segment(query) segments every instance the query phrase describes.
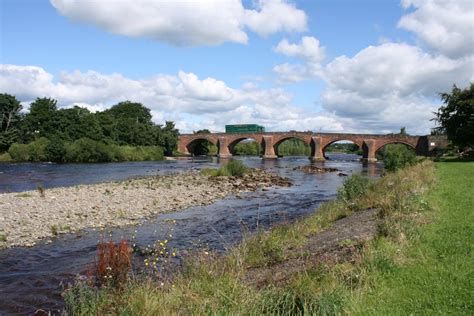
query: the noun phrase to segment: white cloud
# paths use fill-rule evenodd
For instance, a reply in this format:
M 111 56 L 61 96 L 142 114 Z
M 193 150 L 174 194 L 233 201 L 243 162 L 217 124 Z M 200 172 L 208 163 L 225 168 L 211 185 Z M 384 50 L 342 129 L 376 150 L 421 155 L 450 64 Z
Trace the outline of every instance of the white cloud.
M 289 32 L 306 30 L 307 18 L 305 12 L 298 9 L 293 5 L 282 0 L 269 0 L 257 2 L 255 9 L 246 9 L 240 0 L 196 0 L 190 1 L 118 0 L 83 0 L 79 1 L 69 0 L 49 0 L 59 13 L 75 21 L 92 24 L 111 33 L 134 37 L 144 37 L 178 46 L 209 45 L 217 45 L 228 41 L 240 43 L 248 43 L 247 28 L 261 35 L 267 35 L 277 32 L 284 31 Z
M 358 94 L 371 97 L 394 93 L 404 96 L 411 94 L 420 94 L 431 97 L 451 87 L 454 82 L 464 86 L 473 78 L 472 57 L 468 57 L 456 60 L 443 56 L 434 56 L 424 52 L 420 48 L 402 43 L 387 43 L 380 45 L 367 47 L 351 58 L 344 56 L 338 57 L 328 64 L 324 72 L 324 76 L 330 87 L 337 86 L 339 90 L 357 91 Z
M 305 63 L 301 64 L 293 64 L 287 63 L 276 65 L 273 69 L 274 72 L 278 74 L 278 79 L 280 83 L 286 83 L 297 82 L 316 77 L 321 75 L 322 66 L 321 64 L 325 58 L 325 48 L 321 46 L 319 40 L 313 37 L 303 36 L 300 43 L 294 44 L 290 43 L 285 39 L 281 40 L 274 49 L 275 52 L 288 56 L 300 59 Z
M 456 58 L 468 55 L 472 55 L 474 46 L 474 3 L 470 0 L 403 0 L 402 5 L 407 9 L 413 7 L 414 11 L 403 16 L 398 23 L 399 27 L 406 29 L 415 33 L 419 39 L 444 55 Z
M 423 52 L 420 48 L 401 43 L 388 43 L 380 45 L 367 47 L 351 58 L 343 56 L 334 59 L 324 70 L 324 76 L 327 86 L 320 97 L 324 108 L 338 116 L 350 118 L 374 130 L 396 130 L 397 126 L 405 126 L 415 133 L 427 133 L 432 124 L 430 120 L 433 116 L 432 112 L 436 110 L 440 103 L 438 93 L 450 90 L 453 84 L 463 87 L 468 85 L 470 81 L 474 79 L 472 66 L 474 58 L 470 56 L 458 59 L 451 59 L 441 55 L 436 56 Z
M 293 44 L 289 43 L 286 39 L 281 40 L 275 48 L 275 51 L 288 56 L 300 58 L 313 63 L 319 63 L 323 61 L 325 57 L 325 48 L 320 46 L 319 40 L 313 37 L 307 36 L 303 36 L 299 44 Z
M 289 32 L 295 32 L 305 31 L 307 28 L 307 18 L 304 11 L 298 9 L 293 5 L 284 0 L 259 0 L 257 3 L 258 10 L 245 10 L 243 22 L 248 28 L 261 35 L 269 35 L 273 33 L 284 31 Z
M 285 63 L 284 64 L 280 64 L 273 67 L 273 71 L 278 75 L 278 81 L 281 83 L 293 83 L 302 81 L 309 78 L 313 76 L 306 65 Z
M 80 72 L 82 71 L 62 72 L 57 79 L 41 67 L 12 65 L 0 65 L 0 85 L 6 93 L 15 95 L 22 101 L 31 101 L 38 97 L 54 97 L 62 107 L 71 107 L 75 105 L 85 107 L 94 112 L 103 110 L 121 101 L 128 100 L 139 102 L 150 108 L 155 122 L 161 123 L 165 120 L 173 120 L 183 132 L 206 128 L 216 131 L 222 131 L 226 123 L 257 123 L 265 125 L 269 130 L 309 130 L 342 131 L 342 125 L 335 116 L 322 113 L 314 113 L 293 105 L 293 96 L 280 88 L 260 89 L 255 83 L 246 82 L 241 89 L 228 87 L 223 81 L 212 78 L 199 79 L 195 74 L 181 71 L 176 75 L 158 74 L 152 77 L 138 80 L 128 78 L 118 73 L 104 74 L 94 71 Z

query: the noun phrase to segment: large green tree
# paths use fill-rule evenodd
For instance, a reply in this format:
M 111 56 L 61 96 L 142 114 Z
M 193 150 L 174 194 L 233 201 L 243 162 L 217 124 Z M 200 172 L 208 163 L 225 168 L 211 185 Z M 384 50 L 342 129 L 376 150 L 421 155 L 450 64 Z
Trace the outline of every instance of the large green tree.
M 58 129 L 57 133 L 60 138 L 67 141 L 73 141 L 85 137 L 95 140 L 100 141 L 104 140 L 103 132 L 97 115 L 91 113 L 88 109 L 77 106 L 72 107 L 74 108 L 64 109 L 60 109 L 56 115 L 57 119 Z
M 18 127 L 21 117 L 20 113 L 22 106 L 15 96 L 10 95 L 3 92 L 0 96 L 0 152 L 6 151 L 12 143 L 16 141 L 19 133 Z
M 471 83 L 469 87 L 461 89 L 454 85 L 452 89 L 451 93 L 441 93 L 440 95 L 445 105 L 440 107 L 436 115 L 435 120 L 440 124 L 439 131 L 445 132 L 448 138 L 453 144 L 463 148 L 474 146 L 474 83 Z
M 23 139 L 24 142 L 28 142 L 40 137 L 46 137 L 48 138 L 56 135 L 59 129 L 59 121 L 57 115 L 57 100 L 50 98 L 38 98 L 30 104 L 30 112 L 26 115 L 22 125 Z
M 141 145 L 156 145 L 156 132 L 153 126 L 151 111 L 140 103 L 125 101 L 115 105 L 101 114 L 99 120 L 103 125 L 104 135 L 111 138 L 114 141 L 120 144 Z
M 440 125 L 438 131 L 445 132 L 449 140 L 453 142 L 453 144 L 462 148 L 474 146 L 474 83 L 471 83 L 470 86 L 465 89 L 461 89 L 454 85 L 451 93 L 441 93 L 440 95 L 445 105 L 440 107 L 436 115 L 435 119 Z

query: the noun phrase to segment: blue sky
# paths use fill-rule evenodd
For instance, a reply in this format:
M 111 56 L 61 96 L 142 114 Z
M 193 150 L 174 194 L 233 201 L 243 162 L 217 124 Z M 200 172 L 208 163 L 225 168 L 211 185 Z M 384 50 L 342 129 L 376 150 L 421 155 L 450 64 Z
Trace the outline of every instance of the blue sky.
M 202 1 L 202 9 L 187 10 L 190 3 L 176 2 L 175 6 L 158 1 L 138 0 L 136 6 L 122 0 L 105 0 L 98 7 L 95 1 L 41 0 L 1 0 L 0 75 L 0 91 L 15 94 L 26 105 L 36 97 L 49 96 L 56 98 L 62 106 L 81 105 L 93 110 L 101 110 L 117 102 L 119 97 L 141 102 L 152 109 L 155 121 L 175 120 L 183 132 L 205 127 L 220 131 L 226 123 L 261 123 L 271 130 L 287 129 L 372 132 L 391 132 L 404 125 L 413 133 L 427 133 L 432 124 L 429 120 L 432 110 L 439 105 L 435 92 L 448 91 L 454 82 L 463 87 L 473 80 L 474 7 L 470 1 L 433 1 L 407 0 L 403 2 L 387 0 L 285 1 L 281 0 L 245 1 L 241 12 L 235 8 L 243 6 L 239 0 L 226 0 L 223 9 Z M 437 43 L 454 42 L 448 50 Z M 302 42 L 304 36 L 311 39 L 306 49 Z M 277 65 L 287 65 L 283 74 Z M 288 45 L 278 46 L 285 38 Z M 254 21 L 244 16 L 254 14 Z M 239 26 L 226 22 L 236 20 Z

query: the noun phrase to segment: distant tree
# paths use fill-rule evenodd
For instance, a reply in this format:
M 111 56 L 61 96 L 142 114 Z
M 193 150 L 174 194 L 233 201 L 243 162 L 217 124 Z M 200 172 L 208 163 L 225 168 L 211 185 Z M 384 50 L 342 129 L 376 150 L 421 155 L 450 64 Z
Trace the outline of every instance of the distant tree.
M 405 127 L 401 127 L 400 132 L 399 134 L 403 136 L 407 136 L 408 135 L 406 131 L 406 128 Z
M 151 122 L 152 116 L 150 111 L 151 110 L 144 106 L 140 103 L 128 101 L 124 101 L 117 104 L 113 106 L 109 109 L 103 112 L 111 115 L 119 120 L 124 120 L 135 121 L 136 123 L 147 124 L 152 125 L 152 120 Z
M 120 144 L 141 145 L 156 145 L 156 140 L 155 133 L 156 131 L 153 127 L 151 111 L 140 103 L 125 101 L 115 105 L 101 114 L 99 120 L 100 121 L 106 123 L 102 127 L 104 130 L 104 135 L 109 136 L 116 142 Z
M 58 129 L 57 134 L 62 140 L 73 141 L 85 137 L 95 140 L 104 140 L 103 131 L 99 121 L 98 116 L 92 113 L 87 109 L 75 105 L 73 108 L 58 110 L 57 117 Z
M 22 125 L 24 142 L 28 142 L 39 137 L 53 137 L 58 131 L 59 127 L 59 123 L 57 115 L 57 100 L 50 98 L 37 98 L 34 102 L 30 104 L 30 112 L 26 115 Z
M 209 134 L 211 133 L 209 129 L 200 129 L 202 130 L 195 131 L 192 133 L 197 134 Z
M 174 123 L 170 121 L 166 121 L 165 126 L 161 129 L 162 133 L 162 137 L 163 145 L 165 151 L 165 155 L 170 156 L 174 153 L 173 152 L 177 147 L 179 133 L 178 129 L 175 128 L 175 124 Z
M 434 120 L 438 122 L 441 126 L 437 128 L 437 132 L 444 132 L 450 141 L 461 148 L 472 147 L 474 146 L 474 83 L 471 83 L 469 87 L 463 90 L 454 85 L 452 89 L 451 93 L 441 93 L 440 96 L 445 105 L 440 107 Z
M 15 142 L 18 136 L 19 131 L 18 126 L 21 116 L 20 112 L 22 108 L 22 106 L 16 97 L 8 94 L 2 93 L 0 97 L 0 152 L 3 152 L 7 150 L 11 144 Z

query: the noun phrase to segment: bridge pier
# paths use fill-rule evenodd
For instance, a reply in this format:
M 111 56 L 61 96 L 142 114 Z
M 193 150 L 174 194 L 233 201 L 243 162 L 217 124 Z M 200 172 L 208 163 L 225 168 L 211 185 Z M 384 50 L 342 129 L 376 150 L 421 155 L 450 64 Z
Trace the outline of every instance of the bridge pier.
M 364 140 L 364 143 L 367 148 L 367 154 L 363 156 L 363 161 L 370 163 L 375 163 L 377 162 L 376 153 L 376 141 L 372 139 L 366 139 L 368 140 Z
M 273 136 L 263 136 L 264 153 L 262 158 L 265 159 L 276 159 L 277 157 L 277 155 L 275 153 L 273 141 Z
M 322 137 L 311 137 L 312 143 L 313 143 L 312 150 L 311 160 L 314 161 L 325 161 L 325 159 L 322 146 Z
M 221 158 L 228 158 L 232 157 L 232 155 L 229 150 L 228 145 L 229 145 L 226 137 L 220 136 L 222 137 L 218 137 L 218 144 L 219 150 L 218 157 Z

